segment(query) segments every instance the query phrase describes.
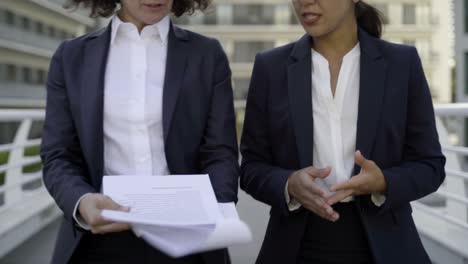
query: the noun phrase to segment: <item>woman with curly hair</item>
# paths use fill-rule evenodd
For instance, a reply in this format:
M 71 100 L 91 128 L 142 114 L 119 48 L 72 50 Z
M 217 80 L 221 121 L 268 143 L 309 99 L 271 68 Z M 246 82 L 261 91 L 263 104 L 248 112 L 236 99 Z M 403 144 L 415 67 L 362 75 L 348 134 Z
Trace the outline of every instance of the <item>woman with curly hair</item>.
M 238 178 L 238 154 L 230 70 L 227 58 L 218 41 L 177 27 L 170 22 L 169 13 L 178 16 L 207 8 L 210 0 L 72 0 L 69 7 L 90 7 L 92 17 L 113 17 L 107 28 L 61 43 L 52 59 L 47 85 L 47 106 L 41 153 L 44 166 L 43 175 L 45 185 L 63 212 L 65 218 L 59 232 L 52 263 L 228 263 L 229 257 L 225 249 L 176 259 L 172 259 L 150 246 L 131 232 L 128 224 L 105 221 L 100 214 L 102 209 L 129 210 L 100 193 L 103 175 L 142 175 L 209 174 L 218 202 L 232 202 L 237 200 Z

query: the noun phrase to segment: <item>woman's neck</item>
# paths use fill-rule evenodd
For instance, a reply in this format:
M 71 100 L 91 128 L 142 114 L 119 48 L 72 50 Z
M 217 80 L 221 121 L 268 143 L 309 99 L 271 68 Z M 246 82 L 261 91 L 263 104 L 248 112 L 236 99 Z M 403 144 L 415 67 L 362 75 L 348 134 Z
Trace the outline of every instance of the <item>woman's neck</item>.
M 313 44 L 313 48 L 328 60 L 340 60 L 351 50 L 355 47 L 358 42 L 358 28 L 357 23 L 350 23 L 349 26 L 343 27 L 328 34 L 323 36 L 314 38 Z

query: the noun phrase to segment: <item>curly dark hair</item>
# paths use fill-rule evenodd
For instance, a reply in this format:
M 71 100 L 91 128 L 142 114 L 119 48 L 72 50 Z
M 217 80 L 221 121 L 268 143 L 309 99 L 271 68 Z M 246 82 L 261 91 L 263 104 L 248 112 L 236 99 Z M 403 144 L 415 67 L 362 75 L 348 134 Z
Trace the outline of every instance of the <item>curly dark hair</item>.
M 90 8 L 91 11 L 90 16 L 95 18 L 98 17 L 108 17 L 114 14 L 117 8 L 117 4 L 121 1 L 119 0 L 68 0 L 68 3 L 64 6 L 67 8 L 76 8 L 80 6 L 87 8 Z M 172 9 L 172 13 L 177 17 L 179 17 L 185 14 L 193 14 L 197 10 L 203 11 L 207 9 L 211 3 L 212 0 L 174 0 Z

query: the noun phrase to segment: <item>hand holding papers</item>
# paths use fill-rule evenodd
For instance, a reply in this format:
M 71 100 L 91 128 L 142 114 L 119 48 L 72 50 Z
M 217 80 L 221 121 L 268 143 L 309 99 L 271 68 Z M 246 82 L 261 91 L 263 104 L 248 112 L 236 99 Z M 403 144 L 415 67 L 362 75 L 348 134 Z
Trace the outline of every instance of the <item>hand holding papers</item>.
M 252 237 L 249 228 L 239 218 L 233 203 L 225 204 L 217 204 L 215 196 L 208 175 L 195 175 L 175 176 L 105 176 L 103 180 L 103 193 L 109 196 L 118 203 L 131 208 L 131 212 L 122 212 L 105 210 L 101 213 L 107 220 L 130 223 L 135 233 L 144 239 L 150 244 L 173 257 L 179 257 L 198 252 L 222 248 L 232 245 L 251 241 Z

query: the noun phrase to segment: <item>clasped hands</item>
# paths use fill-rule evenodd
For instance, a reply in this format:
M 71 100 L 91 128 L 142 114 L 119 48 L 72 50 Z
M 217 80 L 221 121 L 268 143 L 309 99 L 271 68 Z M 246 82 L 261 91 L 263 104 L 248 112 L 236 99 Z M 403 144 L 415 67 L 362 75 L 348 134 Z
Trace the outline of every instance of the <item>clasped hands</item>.
M 318 169 L 314 167 L 309 167 L 295 172 L 288 178 L 288 192 L 292 199 L 296 200 L 305 208 L 313 212 L 323 218 L 333 222 L 339 220 L 339 214 L 331 206 L 351 196 L 370 194 L 381 194 L 385 193 L 387 186 L 382 170 L 372 161 L 366 159 L 358 150 L 355 154 L 355 163 L 362 168 L 359 174 L 344 182 L 332 186 L 331 191 L 335 193 L 329 197 L 328 192 L 320 188 L 314 179 L 324 179 L 330 175 L 332 168 L 328 167 L 323 169 Z

